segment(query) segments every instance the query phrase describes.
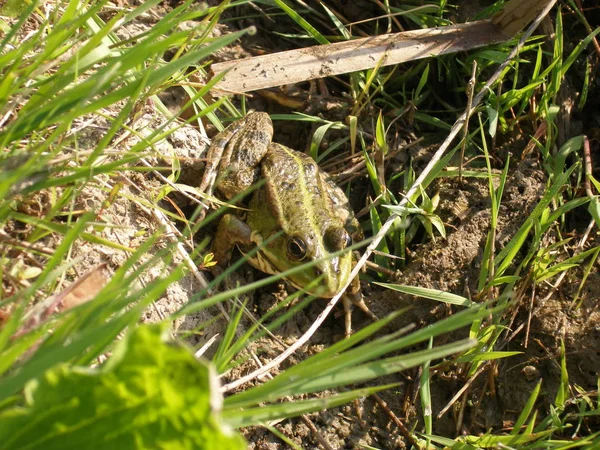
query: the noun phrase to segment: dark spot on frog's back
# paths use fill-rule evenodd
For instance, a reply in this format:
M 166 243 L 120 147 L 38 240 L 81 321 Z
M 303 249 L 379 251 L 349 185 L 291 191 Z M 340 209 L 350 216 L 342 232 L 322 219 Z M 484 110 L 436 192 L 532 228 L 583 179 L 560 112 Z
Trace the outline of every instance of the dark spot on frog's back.
M 281 184 L 281 188 L 288 191 L 292 191 L 297 188 L 296 187 L 294 183 L 290 183 L 286 181 L 283 181 Z
M 304 165 L 305 173 L 307 177 L 312 177 L 316 176 L 316 165 L 313 163 L 310 162 Z
M 266 147 L 271 141 L 271 135 L 268 133 L 262 130 L 257 129 L 253 129 L 248 131 L 248 135 L 247 138 L 251 141 L 259 142 L 260 143 L 265 145 Z

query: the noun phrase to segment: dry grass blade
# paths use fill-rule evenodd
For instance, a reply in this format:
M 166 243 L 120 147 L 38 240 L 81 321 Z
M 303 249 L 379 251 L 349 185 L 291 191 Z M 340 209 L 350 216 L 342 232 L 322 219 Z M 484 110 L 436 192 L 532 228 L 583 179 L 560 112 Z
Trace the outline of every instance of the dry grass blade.
M 236 92 L 245 92 L 301 82 L 319 78 L 370 69 L 379 65 L 387 66 L 425 58 L 469 50 L 506 41 L 523 29 L 543 6 L 555 3 L 551 0 L 538 0 L 533 6 L 524 4 L 519 0 L 507 3 L 505 8 L 491 20 L 485 20 L 443 27 L 433 28 L 381 35 L 337 43 L 275 53 L 214 64 L 211 69 L 215 76 L 229 70 L 216 86 L 217 89 Z
M 518 0 L 512 0 L 506 4 L 504 8 L 492 18 L 492 23 L 500 26 L 506 34 L 513 36 L 521 30 L 541 11 L 550 4 L 555 2 L 548 0 L 532 0 L 525 2 Z
M 34 328 L 45 321 L 52 315 L 62 311 L 66 311 L 84 303 L 91 301 L 99 293 L 109 280 L 109 274 L 107 268 L 107 264 L 100 264 L 89 271 L 80 277 L 61 292 L 41 302 L 31 309 L 27 315 L 24 325 L 15 335 L 21 336 L 29 332 Z
M 469 23 L 432 29 L 427 29 L 383 35 L 343 42 L 287 51 L 215 64 L 211 68 L 215 75 L 229 71 L 216 86 L 219 89 L 237 92 L 245 92 L 300 82 L 335 75 L 371 69 L 378 65 L 387 66 L 425 58 L 468 50 L 505 41 L 509 38 L 501 29 L 487 21 Z

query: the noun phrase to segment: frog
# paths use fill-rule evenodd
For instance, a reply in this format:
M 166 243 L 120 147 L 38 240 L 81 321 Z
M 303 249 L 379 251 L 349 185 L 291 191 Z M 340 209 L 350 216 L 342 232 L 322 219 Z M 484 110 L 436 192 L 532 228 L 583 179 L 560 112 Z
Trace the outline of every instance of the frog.
M 311 261 L 303 270 L 287 275 L 285 279 L 295 287 L 317 297 L 331 298 L 338 294 L 348 282 L 356 261 L 356 253 L 347 249 L 354 243 L 363 239 L 363 233 L 345 194 L 317 164 L 310 156 L 273 141 L 273 126 L 269 114 L 262 112 L 252 112 L 228 126 L 213 139 L 207 154 L 207 165 L 199 189 L 212 195 L 213 189 L 228 202 L 250 192 L 246 210 L 241 213 L 227 213 L 220 219 L 212 245 L 212 251 L 217 262 L 214 273 L 221 273 L 228 264 L 235 246 L 248 258 L 248 262 L 257 269 L 268 274 L 278 274 Z M 358 275 L 351 280 L 343 298 L 345 313 L 345 335 L 351 334 L 351 305 L 355 304 L 374 317 L 363 302 Z

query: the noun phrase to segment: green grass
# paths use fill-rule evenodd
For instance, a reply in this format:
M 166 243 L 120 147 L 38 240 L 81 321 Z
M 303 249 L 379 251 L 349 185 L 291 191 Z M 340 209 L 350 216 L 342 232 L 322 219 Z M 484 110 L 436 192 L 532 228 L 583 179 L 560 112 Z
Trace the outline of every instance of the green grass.
M 58 3 L 8 2 L 1 8 L 0 29 L 0 272 L 2 279 L 0 306 L 0 436 L 4 448 L 80 448 L 94 441 L 97 448 L 148 448 L 165 444 L 177 448 L 244 448 L 237 429 L 260 425 L 291 446 L 296 440 L 275 426 L 282 420 L 334 408 L 399 386 L 398 372 L 416 369 L 419 391 L 407 431 L 420 448 L 592 448 L 600 443 L 598 392 L 574 383 L 564 342 L 556 359 L 560 379 L 538 381 L 510 428 L 440 436 L 440 407 L 431 400 L 442 374 L 457 379 L 453 409 L 474 399 L 472 387 L 493 376 L 499 364 L 522 355 L 510 345 L 517 312 L 528 312 L 529 296 L 559 284 L 562 277 L 578 276 L 579 286 L 569 305 L 580 309 L 587 278 L 597 269 L 600 245 L 571 224 L 578 218 L 596 232 L 600 221 L 598 182 L 586 172 L 581 135 L 558 145 L 559 94 L 567 76 L 581 82 L 579 107 L 584 107 L 593 84 L 589 75 L 576 77 L 599 30 L 591 30 L 581 13 L 568 19 L 582 21 L 589 33 L 579 41 L 568 42 L 562 9 L 553 9 L 556 37 L 550 47 L 539 37 L 531 37 L 476 108 L 463 142 L 469 162 L 462 171 L 463 183 L 485 180 L 490 222 L 481 250 L 476 292 L 454 292 L 399 283 L 388 275 L 408 268 L 416 253 L 430 244 L 444 242 L 454 229 L 441 209 L 439 183 L 457 182 L 459 141 L 434 165 L 418 188 L 415 184 L 423 165 L 410 157 L 393 174 L 381 164 L 397 147 L 397 137 L 409 128 L 427 145 L 441 143 L 466 104 L 465 93 L 473 62 L 477 60 L 476 93 L 513 49 L 516 41 L 461 54 L 361 72 L 330 80 L 332 92 L 350 103 L 344 121 L 303 113 L 280 113 L 272 118 L 312 127 L 309 154 L 322 165 L 333 167 L 350 198 L 363 191 L 361 223 L 367 234 L 381 237 L 371 270 L 361 277 L 375 290 L 413 296 L 415 302 L 440 302 L 452 313 L 421 328 L 393 326 L 408 310 L 401 309 L 310 356 L 295 355 L 295 365 L 284 364 L 267 378 L 240 385 L 231 374 L 275 353 L 253 354 L 314 300 L 297 291 L 259 317 L 254 317 L 247 295 L 281 280 L 281 274 L 220 291 L 214 288 L 245 264 L 241 259 L 210 284 L 200 271 L 196 283 L 203 283 L 182 307 L 155 325 L 141 324 L 139 318 L 173 286 L 212 264 L 206 235 L 225 208 L 204 216 L 200 207 L 187 216 L 161 202 L 178 190 L 200 202 L 207 196 L 181 183 L 181 160 L 159 153 L 172 134 L 190 125 L 203 129 L 209 123 L 218 131 L 250 108 L 245 98 L 208 100 L 216 79 L 198 85 L 214 53 L 255 30 L 212 34 L 218 23 L 231 22 L 247 1 L 230 1 L 205 10 L 189 0 L 126 38 L 122 32 L 161 2 L 151 0 L 135 8 L 114 9 L 107 1 L 72 0 Z M 256 19 L 289 20 L 285 38 L 313 45 L 394 31 L 399 23 L 411 29 L 448 24 L 455 7 L 443 1 L 380 3 L 380 18 L 352 26 L 333 9 L 277 0 L 254 2 Z M 500 157 L 496 141 L 519 135 L 532 137 L 543 123 L 544 128 L 528 155 L 543 171 L 545 187 L 531 210 L 500 248 L 496 231 L 502 218 L 508 182 L 520 155 Z M 197 360 L 183 338 L 206 332 L 220 319 L 212 319 L 174 337 L 169 323 L 190 314 L 211 311 L 214 306 L 228 307 L 228 320 L 209 358 Z M 61 306 L 66 286 L 82 277 L 94 255 L 112 255 L 110 277 L 104 286 L 88 286 L 89 300 L 68 309 Z M 172 87 L 181 87 L 190 98 L 179 109 L 194 111 L 185 121 L 170 112 L 158 95 Z M 345 152 L 364 165 L 356 179 L 344 174 L 337 161 Z M 167 172 L 169 185 L 138 182 L 155 176 Z M 136 225 L 115 219 L 138 210 Z M 480 14 L 487 18 L 503 4 L 498 2 Z M 143 113 L 153 116 L 150 127 Z

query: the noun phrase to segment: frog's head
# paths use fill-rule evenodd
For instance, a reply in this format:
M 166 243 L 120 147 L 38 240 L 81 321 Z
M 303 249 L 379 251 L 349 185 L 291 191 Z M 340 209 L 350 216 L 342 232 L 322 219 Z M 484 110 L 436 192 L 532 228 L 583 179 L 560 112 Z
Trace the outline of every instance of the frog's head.
M 260 252 L 255 265 L 261 270 L 271 273 L 280 273 L 301 265 L 308 265 L 302 270 L 289 275 L 285 278 L 298 288 L 302 289 L 315 296 L 326 298 L 330 298 L 338 294 L 348 280 L 354 264 L 352 252 L 343 250 L 352 244 L 352 238 L 349 232 L 341 226 L 331 226 L 321 235 L 306 233 L 285 234 L 270 240 Z

